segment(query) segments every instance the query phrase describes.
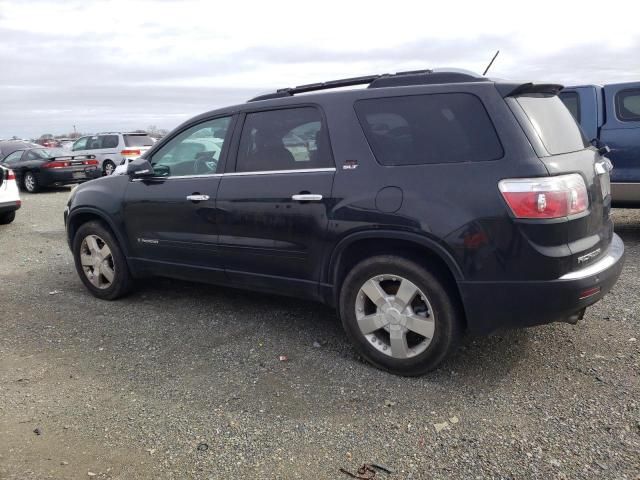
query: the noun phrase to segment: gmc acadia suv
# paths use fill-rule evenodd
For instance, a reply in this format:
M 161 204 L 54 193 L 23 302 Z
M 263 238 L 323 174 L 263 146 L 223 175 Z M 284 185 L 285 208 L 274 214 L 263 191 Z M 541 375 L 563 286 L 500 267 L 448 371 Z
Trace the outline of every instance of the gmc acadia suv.
M 354 347 L 374 365 L 399 375 L 418 375 L 436 367 L 456 346 L 463 333 L 485 334 L 506 327 L 522 327 L 557 321 L 575 322 L 613 286 L 622 270 L 624 247 L 610 220 L 610 162 L 586 142 L 576 122 L 557 96 L 561 85 L 498 82 L 466 72 L 428 70 L 334 81 L 279 90 L 242 104 L 205 113 L 182 124 L 139 159 L 129 163 L 126 173 L 91 181 L 74 189 L 63 217 L 79 277 L 92 294 L 103 299 L 116 299 L 131 289 L 133 279 L 155 274 L 313 299 L 334 306 Z M 317 92 L 357 84 L 368 88 Z

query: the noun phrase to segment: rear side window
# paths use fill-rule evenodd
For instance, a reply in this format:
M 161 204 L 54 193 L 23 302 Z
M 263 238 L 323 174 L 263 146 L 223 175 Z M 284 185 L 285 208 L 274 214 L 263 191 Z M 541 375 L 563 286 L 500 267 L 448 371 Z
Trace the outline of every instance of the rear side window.
M 300 107 L 251 113 L 247 114 L 242 131 L 237 159 L 236 171 L 243 172 L 289 170 L 334 167 L 329 145 L 328 136 L 319 110 L 314 107 Z
M 494 127 L 481 101 L 475 95 L 464 93 L 452 93 L 368 99 L 355 102 L 355 109 L 361 125 L 375 156 L 380 163 L 387 166 L 482 161 L 496 160 L 503 156 L 503 150 Z
M 589 146 L 581 130 L 572 114 L 564 105 L 557 95 L 541 93 L 533 93 L 515 97 L 518 103 L 524 111 L 533 128 L 547 150 L 551 155 L 567 153 L 582 150 Z
M 130 147 L 152 146 L 154 143 L 153 139 L 147 135 L 123 135 L 125 144 L 125 146 Z
M 117 135 L 105 135 L 101 137 L 101 148 L 117 148 L 119 141 L 119 139 Z
M 640 121 L 640 89 L 630 89 L 621 91 L 616 96 L 616 113 L 619 119 L 623 121 Z
M 580 102 L 578 93 L 569 91 L 567 92 L 560 92 L 560 98 L 561 100 L 572 115 L 576 120 L 579 124 L 581 118 L 580 115 Z

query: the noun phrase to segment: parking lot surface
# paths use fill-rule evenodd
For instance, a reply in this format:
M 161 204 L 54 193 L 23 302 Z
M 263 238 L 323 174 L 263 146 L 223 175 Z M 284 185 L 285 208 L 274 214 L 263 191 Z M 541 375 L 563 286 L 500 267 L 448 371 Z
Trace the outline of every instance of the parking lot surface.
M 435 373 L 412 379 L 396 377 L 370 367 L 355 356 L 333 311 L 318 304 L 230 289 L 163 279 L 147 279 L 130 297 L 110 303 L 93 298 L 78 279 L 65 241 L 62 214 L 69 190 L 64 188 L 35 195 L 23 194 L 23 206 L 13 224 L 0 227 L 0 479 L 266 478 L 349 479 L 339 468 L 355 472 L 362 463 L 382 463 L 396 473 L 378 473 L 375 478 L 596 478 L 639 479 L 640 473 L 640 210 L 615 210 L 616 231 L 623 237 L 627 251 L 626 265 L 619 283 L 603 301 L 589 309 L 579 325 L 556 324 L 481 338 L 467 338 L 459 352 Z

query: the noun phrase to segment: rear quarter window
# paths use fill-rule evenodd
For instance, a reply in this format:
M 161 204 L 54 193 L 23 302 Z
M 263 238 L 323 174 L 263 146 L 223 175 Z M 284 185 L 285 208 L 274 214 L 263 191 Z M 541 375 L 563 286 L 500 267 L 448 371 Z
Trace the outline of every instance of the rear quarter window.
M 561 92 L 560 97 L 561 100 L 579 124 L 581 120 L 580 111 L 580 101 L 578 93 L 571 91 Z
M 619 119 L 623 121 L 640 121 L 640 89 L 629 89 L 621 91 L 616 94 L 616 113 Z
M 486 161 L 500 159 L 504 153 L 492 121 L 479 98 L 474 95 L 465 93 L 448 93 L 442 94 L 416 95 L 360 100 L 355 103 L 355 110 L 366 137 L 378 162 L 387 166 Z
M 556 94 L 536 93 L 521 95 L 516 97 L 517 102 L 523 110 L 530 123 L 546 149 L 550 155 L 562 154 L 582 150 L 590 146 L 572 114 Z

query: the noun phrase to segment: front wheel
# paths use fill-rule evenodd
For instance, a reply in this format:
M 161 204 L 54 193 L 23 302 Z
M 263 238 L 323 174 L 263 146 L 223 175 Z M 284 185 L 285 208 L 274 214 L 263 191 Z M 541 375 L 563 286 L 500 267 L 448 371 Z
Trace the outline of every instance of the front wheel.
M 112 233 L 101 222 L 94 221 L 83 224 L 74 236 L 73 249 L 74 260 L 77 272 L 85 286 L 94 296 L 102 299 L 111 300 L 121 297 L 130 291 L 132 287 L 132 279 L 124 255 Z
M 434 369 L 456 348 L 462 333 L 459 310 L 453 297 L 434 273 L 417 263 L 402 257 L 390 255 L 380 255 L 365 260 L 356 265 L 344 280 L 340 295 L 340 312 L 344 329 L 358 351 L 364 358 L 377 367 L 398 375 L 417 376 Z

